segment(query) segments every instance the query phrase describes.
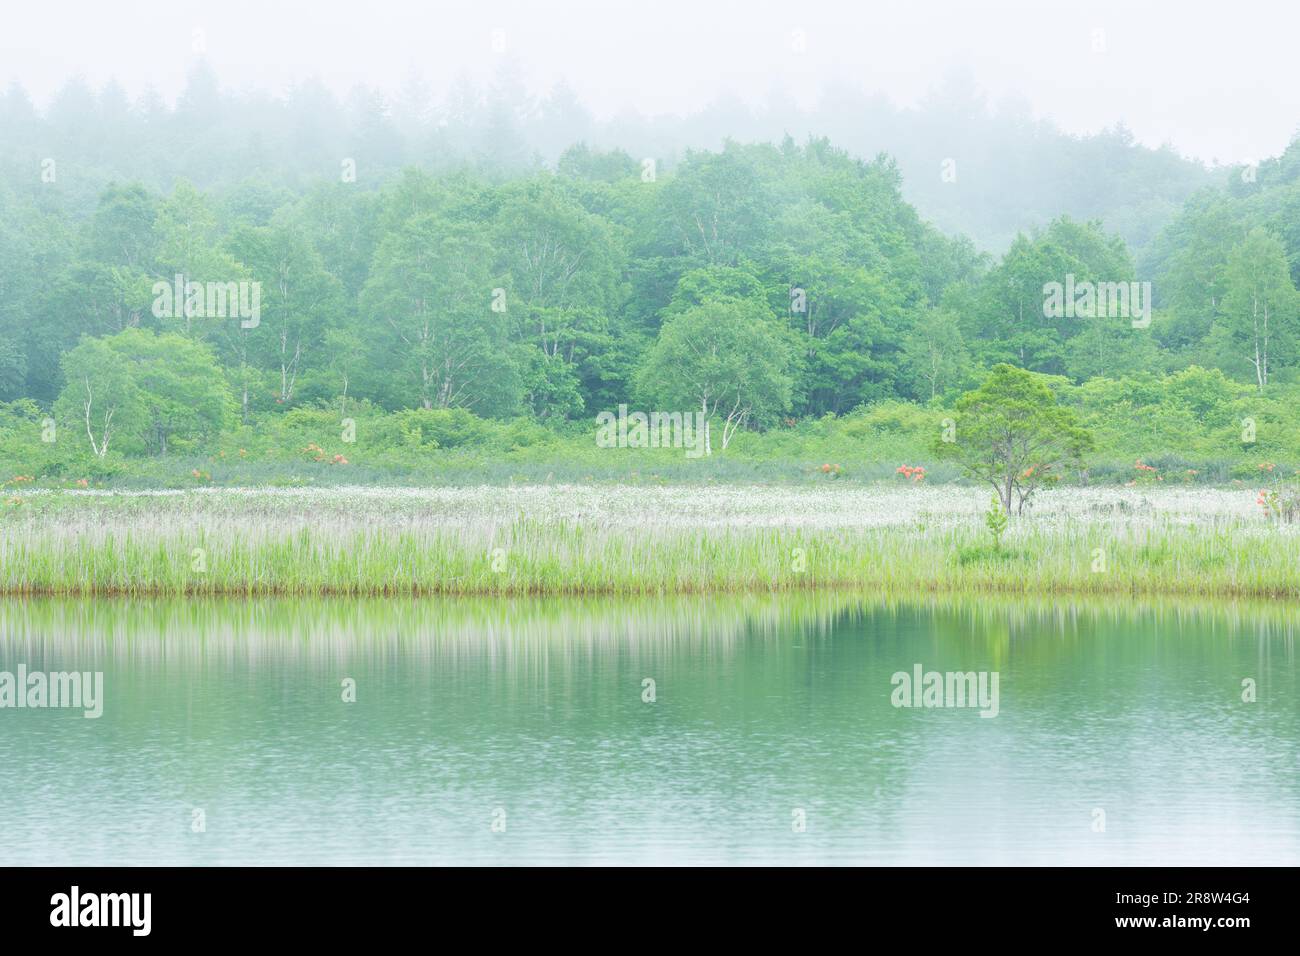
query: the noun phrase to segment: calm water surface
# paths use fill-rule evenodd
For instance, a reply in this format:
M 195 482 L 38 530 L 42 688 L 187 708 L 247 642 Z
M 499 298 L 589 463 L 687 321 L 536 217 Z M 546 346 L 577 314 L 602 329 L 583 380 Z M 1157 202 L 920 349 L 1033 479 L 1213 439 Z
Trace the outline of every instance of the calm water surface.
M 85 720 L 80 710 L 0 709 L 0 864 L 673 863 L 863 863 L 1300 864 L 1300 721 L 1293 607 L 930 601 L 909 604 L 835 595 L 714 600 L 389 602 L 0 602 L 0 670 L 102 670 L 106 689 L 103 717 Z M 971 708 L 897 708 L 891 675 L 926 670 L 998 673 L 999 713 L 990 720 Z M 1257 701 L 1242 701 L 1244 679 L 1255 681 Z M 344 702 L 344 680 L 355 680 L 356 702 Z

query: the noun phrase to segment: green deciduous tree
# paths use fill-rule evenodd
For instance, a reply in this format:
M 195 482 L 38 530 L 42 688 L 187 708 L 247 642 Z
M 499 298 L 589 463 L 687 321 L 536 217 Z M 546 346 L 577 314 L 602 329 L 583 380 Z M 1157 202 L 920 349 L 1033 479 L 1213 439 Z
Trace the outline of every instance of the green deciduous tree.
M 1230 341 L 1246 358 L 1254 372 L 1257 386 L 1261 392 L 1268 385 L 1272 368 L 1284 357 L 1290 357 L 1294 349 L 1299 298 L 1291 281 L 1285 250 L 1280 240 L 1258 227 L 1230 252 L 1225 273 L 1225 289 L 1220 310 L 1220 322 Z
M 128 367 L 105 339 L 86 338 L 62 356 L 61 363 L 66 384 L 55 405 L 55 414 L 72 429 L 71 434 L 84 434 L 93 454 L 100 458 L 106 457 L 115 439 L 122 434 L 138 439 L 144 423 L 144 403 Z
M 903 355 L 906 366 L 919 384 L 913 391 L 919 398 L 933 400 L 946 389 L 958 384 L 966 371 L 969 359 L 960 331 L 955 314 L 944 310 L 928 309 L 921 313 L 904 343 Z
M 77 433 L 84 432 L 94 455 L 104 457 L 112 446 L 164 455 L 172 444 L 192 445 L 218 434 L 229 422 L 233 406 L 229 388 L 213 353 L 207 346 L 175 333 L 158 335 L 144 329 L 130 329 L 102 339 L 87 338 L 64 355 L 63 366 L 66 383 L 56 403 L 56 414 Z
M 228 335 L 247 334 L 252 344 L 252 354 L 260 368 L 277 378 L 277 403 L 288 404 L 293 401 L 300 374 L 313 358 L 312 354 L 340 320 L 345 296 L 340 282 L 326 271 L 321 257 L 299 228 L 284 226 L 239 229 L 231 240 L 231 249 L 262 287 L 260 324 L 254 329 L 243 329 L 239 323 L 225 323 Z M 247 416 L 247 390 L 242 401 Z
M 495 284 L 492 272 L 492 249 L 471 227 L 431 214 L 417 214 L 379 244 L 371 278 L 362 294 L 362 311 L 370 321 L 374 342 L 385 355 L 375 365 L 401 377 L 405 402 L 427 408 L 465 407 L 486 415 L 518 405 L 517 371 L 505 350 L 505 314 L 492 311 Z
M 704 415 L 706 452 L 711 452 L 711 430 L 714 420 L 722 421 L 722 449 L 726 449 L 737 430 L 749 422 L 767 422 L 790 407 L 792 383 L 789 373 L 792 352 L 789 337 L 760 302 L 735 299 L 717 299 L 693 306 L 667 320 L 656 343 L 650 349 L 638 376 L 639 391 L 664 410 L 698 411 Z
M 958 399 L 955 441 L 937 440 L 933 448 L 938 455 L 956 461 L 968 476 L 992 485 L 1006 511 L 1021 514 L 1025 503 L 1044 482 L 1054 480 L 1063 468 L 1077 463 L 1092 444 L 1091 434 L 1080 425 L 1074 410 L 1060 404 L 1044 377 L 1005 363 L 995 366 L 981 386 Z
M 561 418 L 581 412 L 583 404 L 578 381 L 594 377 L 593 357 L 614 347 L 609 333 L 610 317 L 618 309 L 623 259 L 620 240 L 610 224 L 584 210 L 549 173 L 503 188 L 500 211 L 493 238 L 501 272 L 507 276 L 508 315 L 521 340 L 539 352 L 540 363 L 529 353 L 526 395 L 531 410 L 539 418 Z

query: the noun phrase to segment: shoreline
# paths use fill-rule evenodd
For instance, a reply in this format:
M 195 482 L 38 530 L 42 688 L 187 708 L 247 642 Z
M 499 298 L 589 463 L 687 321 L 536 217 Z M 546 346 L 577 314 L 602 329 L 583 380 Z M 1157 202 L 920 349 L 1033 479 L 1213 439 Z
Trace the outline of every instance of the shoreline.
M 1013 518 L 998 548 L 983 523 L 988 494 L 972 488 L 885 485 L 859 490 L 820 485 L 803 489 L 719 487 L 700 493 L 622 486 L 585 498 L 574 486 L 448 489 L 419 493 L 373 489 L 335 492 L 205 492 L 165 496 L 52 494 L 37 507 L 6 513 L 0 524 L 0 595 L 11 597 L 445 597 L 711 595 L 835 591 L 1063 596 L 1300 599 L 1300 525 L 1274 524 L 1253 512 L 1253 494 L 1229 489 L 1197 494 L 1173 489 L 1055 490 L 1037 500 L 1033 514 Z
M 583 588 L 576 586 L 545 586 L 472 590 L 437 586 L 401 588 L 349 589 L 338 585 L 307 588 L 244 586 L 195 587 L 178 590 L 148 584 L 137 587 L 17 588 L 0 589 L 0 599 L 172 599 L 295 598 L 452 599 L 721 597 L 835 594 L 859 594 L 867 598 L 898 599 L 908 594 L 959 597 L 997 596 L 1001 597 L 1134 598 L 1198 598 L 1216 600 L 1258 600 L 1300 603 L 1300 587 L 1277 589 L 1246 587 L 1205 589 L 1135 588 L 1085 588 L 1057 585 L 1016 587 L 1006 585 L 952 586 L 939 581 L 913 583 L 905 588 L 887 588 L 875 581 L 844 581 L 803 585 L 793 584 L 772 586 L 676 588 L 671 590 L 649 588 Z

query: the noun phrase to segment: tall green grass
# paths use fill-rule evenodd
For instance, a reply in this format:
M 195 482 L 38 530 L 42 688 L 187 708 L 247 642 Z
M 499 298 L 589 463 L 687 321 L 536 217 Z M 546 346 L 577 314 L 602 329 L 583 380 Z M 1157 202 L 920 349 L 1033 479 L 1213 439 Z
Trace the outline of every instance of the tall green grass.
M 31 595 L 395 595 L 688 594 L 848 588 L 901 592 L 927 591 L 1300 597 L 1300 537 L 1259 520 L 1220 515 L 1193 522 L 1148 511 L 1139 516 L 1048 515 L 1014 520 L 998 550 L 975 513 L 895 515 L 892 523 L 870 526 L 849 515 L 841 525 L 674 521 L 661 502 L 638 523 L 549 511 L 541 505 L 483 513 L 433 513 L 442 506 L 419 499 L 399 507 L 376 499 L 220 497 L 200 496 L 121 498 L 65 496 L 7 512 L 0 524 L 0 593 Z

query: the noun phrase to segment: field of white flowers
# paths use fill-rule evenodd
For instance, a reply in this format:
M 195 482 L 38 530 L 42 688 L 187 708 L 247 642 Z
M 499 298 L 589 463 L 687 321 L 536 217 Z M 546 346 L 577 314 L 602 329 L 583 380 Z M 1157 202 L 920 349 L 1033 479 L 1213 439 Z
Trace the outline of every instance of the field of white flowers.
M 827 482 L 811 486 L 585 485 L 536 485 L 435 488 L 338 487 L 315 489 L 239 489 L 209 488 L 169 491 L 32 491 L 27 500 L 38 506 L 46 496 L 76 506 L 68 516 L 99 520 L 120 516 L 150 520 L 209 518 L 259 524 L 264 521 L 363 523 L 408 522 L 446 526 L 492 524 L 524 518 L 541 522 L 588 523 L 611 527 L 720 528 L 874 528 L 909 525 L 919 521 L 960 524 L 984 513 L 989 505 L 990 489 L 955 485 L 850 485 Z M 1241 522 L 1266 526 L 1253 488 L 1228 489 L 1186 488 L 1058 488 L 1041 490 L 1026 507 L 1025 522 L 1170 520 L 1185 523 Z
M 864 486 L 827 481 L 810 487 L 730 486 L 531 485 L 464 488 L 201 489 L 172 492 L 34 491 L 0 513 L 0 590 L 10 593 L 224 593 L 383 594 L 656 593 L 857 587 L 900 589 L 1186 593 L 1300 597 L 1300 525 L 1269 520 L 1251 488 L 1056 488 L 1040 492 L 1025 515 L 1012 517 L 1000 541 L 984 526 L 991 493 L 981 488 L 913 483 Z

